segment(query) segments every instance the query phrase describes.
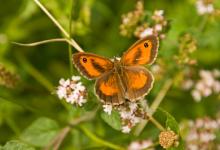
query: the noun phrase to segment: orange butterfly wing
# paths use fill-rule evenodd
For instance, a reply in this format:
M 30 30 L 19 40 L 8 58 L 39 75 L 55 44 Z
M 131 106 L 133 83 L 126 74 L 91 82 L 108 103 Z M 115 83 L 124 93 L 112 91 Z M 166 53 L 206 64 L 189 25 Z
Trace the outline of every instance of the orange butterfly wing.
M 156 36 L 152 35 L 138 41 L 129 48 L 128 51 L 125 52 L 122 57 L 121 60 L 122 65 L 128 66 L 135 65 L 140 65 L 149 64 L 153 63 L 156 57 L 158 49 L 159 43 L 158 39 Z
M 81 52 L 79 53 L 73 54 L 73 62 L 78 70 L 86 77 L 89 79 L 94 79 L 99 77 L 104 73 L 111 70 L 113 67 L 113 63 L 112 61 L 108 59 L 94 54 Z
M 151 89 L 153 85 L 153 81 L 154 81 L 152 74 L 145 68 L 141 66 L 126 66 L 128 67 L 124 67 L 123 73 L 123 77 L 122 77 L 124 85 L 126 90 L 125 95 L 126 98 L 132 101 L 139 100 L 137 99 L 141 98 L 147 94 Z
M 98 79 L 97 80 L 95 86 L 95 91 L 97 95 L 100 99 L 100 100 L 106 104 L 109 104 L 118 105 L 123 103 L 125 99 L 124 93 L 123 86 L 120 81 L 119 76 L 113 69 L 112 71 L 108 72 L 103 75 Z

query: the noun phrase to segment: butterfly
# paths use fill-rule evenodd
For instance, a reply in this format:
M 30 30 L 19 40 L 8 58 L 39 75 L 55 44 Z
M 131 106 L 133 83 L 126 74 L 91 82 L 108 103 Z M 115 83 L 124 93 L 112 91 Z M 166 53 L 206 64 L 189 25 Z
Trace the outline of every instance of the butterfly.
M 159 42 L 158 38 L 154 34 L 143 39 L 139 40 L 130 47 L 127 51 L 123 53 L 121 59 L 114 58 L 113 60 L 100 56 L 91 53 L 79 52 L 72 55 L 73 62 L 78 70 L 82 75 L 88 79 L 96 79 L 95 88 L 95 92 L 98 98 L 105 104 L 118 105 L 123 104 L 127 100 L 133 102 L 138 100 L 146 95 L 152 88 L 154 79 L 152 74 L 142 65 L 152 64 L 155 60 L 158 52 Z

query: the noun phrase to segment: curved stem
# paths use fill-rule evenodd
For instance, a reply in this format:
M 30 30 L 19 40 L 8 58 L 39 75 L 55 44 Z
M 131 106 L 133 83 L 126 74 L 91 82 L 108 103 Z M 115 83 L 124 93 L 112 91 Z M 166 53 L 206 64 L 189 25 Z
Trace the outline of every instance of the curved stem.
M 15 44 L 21 46 L 27 46 L 28 47 L 35 46 L 48 43 L 55 42 L 66 42 L 70 44 L 68 45 L 72 45 L 74 47 L 73 43 L 70 42 L 70 40 L 63 38 L 56 38 L 54 39 L 50 39 L 36 42 L 30 43 L 24 43 L 12 42 L 12 44 Z
M 52 21 L 60 30 L 69 41 L 69 42 L 73 43 L 71 45 L 77 50 L 81 52 L 83 52 L 82 48 L 77 44 L 75 40 L 71 39 L 70 35 L 68 33 L 60 24 L 50 13 L 40 2 L 39 0 L 33 0 L 42 10 Z
M 108 147 L 112 149 L 119 150 L 124 150 L 126 149 L 122 147 L 106 141 L 98 137 L 94 134 L 91 132 L 86 128 L 82 126 L 82 127 L 79 128 L 91 139 L 95 142 L 101 145 Z

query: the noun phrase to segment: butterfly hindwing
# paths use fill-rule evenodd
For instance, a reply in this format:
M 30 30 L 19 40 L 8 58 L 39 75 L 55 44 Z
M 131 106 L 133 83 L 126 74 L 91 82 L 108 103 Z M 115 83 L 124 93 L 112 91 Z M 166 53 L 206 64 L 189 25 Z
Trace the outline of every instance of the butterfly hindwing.
M 103 75 L 98 79 L 97 80 L 95 86 L 95 91 L 100 100 L 104 102 L 102 103 L 109 104 L 118 105 L 123 103 L 125 99 L 124 97 L 124 93 L 122 85 L 120 83 L 119 75 L 115 72 L 113 70 Z
M 110 60 L 106 58 L 98 56 L 98 55 L 87 53 L 82 52 L 74 54 L 73 55 L 73 62 L 77 68 L 83 75 L 89 79 L 93 79 L 97 78 L 103 74 L 104 73 L 111 70 L 113 67 L 113 62 Z
M 144 96 L 149 92 L 152 87 L 153 83 L 154 80 L 152 75 L 145 67 L 139 66 L 126 66 L 128 67 L 124 67 L 123 74 L 121 78 L 122 78 L 126 90 L 125 95 L 125 97 L 131 101 L 135 101 Z
M 138 65 L 142 65 L 149 64 L 153 63 L 157 55 L 158 48 L 159 42 L 157 37 L 153 35 L 152 35 L 138 41 L 129 48 L 123 55 L 121 59 L 121 63 L 126 66 Z

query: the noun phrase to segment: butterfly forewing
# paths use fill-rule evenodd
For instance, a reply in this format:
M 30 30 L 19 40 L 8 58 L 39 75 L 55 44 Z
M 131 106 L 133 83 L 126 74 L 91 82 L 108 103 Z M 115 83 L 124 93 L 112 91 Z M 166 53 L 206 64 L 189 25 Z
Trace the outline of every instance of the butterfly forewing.
M 122 66 L 123 65 L 127 66 L 138 65 L 142 65 L 149 64 L 153 63 L 157 55 L 157 53 L 159 42 L 157 37 L 153 35 L 152 35 L 138 41 L 129 48 L 123 55 L 121 59 Z
M 73 54 L 73 62 L 78 70 L 86 77 L 89 79 L 94 79 L 99 77 L 106 72 L 110 71 L 113 67 L 113 62 L 110 60 L 106 58 L 96 55 L 88 53 L 81 52 L 79 53 Z

